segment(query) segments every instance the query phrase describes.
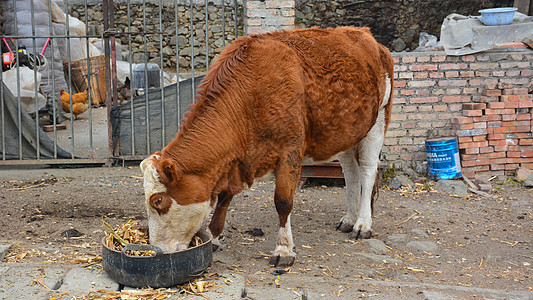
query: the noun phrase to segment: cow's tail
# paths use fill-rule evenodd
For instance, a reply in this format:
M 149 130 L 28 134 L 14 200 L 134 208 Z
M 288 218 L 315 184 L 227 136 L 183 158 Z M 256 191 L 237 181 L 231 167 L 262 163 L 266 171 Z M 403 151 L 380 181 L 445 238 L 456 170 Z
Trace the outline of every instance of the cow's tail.
M 385 129 L 384 134 L 386 133 L 391 117 L 393 97 L 394 77 L 394 62 L 389 50 L 384 46 L 378 43 L 379 47 L 379 53 L 382 66 L 390 85 L 389 96 L 384 107 L 385 111 Z M 371 208 L 372 214 L 374 211 L 374 204 L 377 200 L 379 195 L 379 189 L 381 182 L 381 176 L 379 166 L 377 172 L 375 179 L 371 197 Z
M 379 44 L 380 59 L 382 64 L 382 67 L 388 78 L 390 82 L 390 92 L 388 101 L 385 107 L 385 133 L 387 130 L 388 126 L 390 122 L 392 109 L 393 96 L 394 80 L 394 62 L 389 50 L 384 46 Z

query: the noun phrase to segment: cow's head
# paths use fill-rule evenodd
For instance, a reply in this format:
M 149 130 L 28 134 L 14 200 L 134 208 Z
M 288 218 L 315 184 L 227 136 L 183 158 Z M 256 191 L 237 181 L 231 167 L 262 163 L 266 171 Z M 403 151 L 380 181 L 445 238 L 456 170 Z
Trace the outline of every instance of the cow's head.
M 202 177 L 189 174 L 183 174 L 172 159 L 162 159 L 160 153 L 155 153 L 143 161 L 140 166 L 144 176 L 144 185 L 149 231 L 150 244 L 160 247 L 165 254 L 186 249 L 193 236 L 200 228 L 203 222 L 208 216 L 210 209 L 209 193 Z

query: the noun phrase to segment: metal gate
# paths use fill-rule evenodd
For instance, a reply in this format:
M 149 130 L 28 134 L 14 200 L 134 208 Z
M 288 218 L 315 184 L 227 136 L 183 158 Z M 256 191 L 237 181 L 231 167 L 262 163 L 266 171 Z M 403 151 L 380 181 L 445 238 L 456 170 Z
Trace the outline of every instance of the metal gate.
M 225 45 L 243 33 L 243 1 L 231 0 L 206 1 L 202 0 L 106 0 L 102 1 L 78 0 L 2 0 L 3 30 L 1 43 L 2 71 L 0 75 L 0 165 L 27 164 L 95 164 L 140 159 L 162 148 L 174 137 L 185 111 L 194 98 L 196 87 L 212 61 Z

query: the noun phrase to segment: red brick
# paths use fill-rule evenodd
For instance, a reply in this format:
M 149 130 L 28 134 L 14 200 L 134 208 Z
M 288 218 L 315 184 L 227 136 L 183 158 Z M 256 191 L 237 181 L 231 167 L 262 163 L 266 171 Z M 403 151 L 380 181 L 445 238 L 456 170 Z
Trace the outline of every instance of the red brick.
M 487 122 L 487 128 L 490 128 L 501 127 L 501 121 L 491 121 Z
M 488 146 L 488 142 L 486 141 L 482 141 L 484 142 L 478 142 L 464 143 L 460 145 L 463 147 L 460 147 L 464 149 L 469 148 L 482 147 L 486 147 Z
M 466 56 L 462 56 L 461 59 L 463 61 L 467 62 L 471 62 L 475 61 L 475 56 L 473 55 L 464 55 Z
M 468 142 L 472 142 L 472 137 L 470 136 L 464 136 L 462 137 L 458 137 L 458 141 L 460 144 L 463 143 Z
M 501 102 L 490 102 L 492 103 L 488 103 L 488 107 L 491 109 L 503 109 L 505 105 L 505 103 Z
M 490 134 L 492 130 L 492 133 L 509 133 L 516 132 L 516 126 L 505 126 L 507 127 L 493 128 L 488 128 L 487 130 L 488 134 L 489 132 Z
M 490 140 L 500 140 L 504 139 L 504 137 L 502 133 L 489 133 L 487 139 Z
M 487 127 L 487 122 L 475 122 L 474 124 L 474 128 L 477 129 L 486 129 Z
M 477 136 L 473 136 L 473 141 L 476 142 L 482 142 L 487 140 L 487 136 L 485 135 L 481 135 Z
M 467 148 L 466 150 L 465 148 L 465 153 L 468 154 L 479 154 L 479 148 Z
M 506 164 L 505 166 L 505 170 L 515 170 L 519 168 L 519 164 Z
M 506 154 L 507 152 L 507 157 L 519 157 L 521 156 L 521 152 L 519 151 L 507 151 Z
M 494 147 L 489 146 L 487 147 L 480 147 L 479 150 L 481 154 L 489 153 L 493 153 L 494 151 Z
M 516 131 L 517 132 L 530 132 L 532 131 L 532 127 L 530 126 L 517 126 Z
M 533 101 L 522 101 L 518 102 L 520 108 L 529 108 L 533 107 Z
M 462 106 L 463 110 L 478 110 L 487 108 L 485 103 L 464 103 Z
M 527 151 L 523 150 L 525 151 L 521 151 L 521 157 L 533 157 L 533 150 Z
M 410 103 L 434 103 L 439 101 L 438 97 L 421 97 L 417 98 L 410 98 Z
M 439 55 L 437 56 L 433 56 L 431 60 L 433 62 L 444 62 L 446 59 L 446 55 Z
M 528 95 L 528 89 L 526 88 L 513 88 L 511 89 L 505 89 L 502 91 L 502 95 Z
M 491 164 L 490 166 L 490 170 L 504 170 L 505 168 L 505 164 Z
M 466 69 L 468 66 L 468 64 L 464 63 L 445 63 L 447 64 L 443 64 L 439 65 L 439 69 L 442 70 L 451 70 Z
M 518 125 L 517 121 L 502 121 L 502 127 L 516 127 Z
M 531 100 L 529 96 L 527 95 L 502 95 L 499 99 L 503 102 L 522 101 L 529 101 Z
M 397 88 L 401 88 L 406 86 L 407 84 L 407 82 L 405 81 L 394 81 L 394 87 Z
M 433 64 L 421 64 L 419 65 L 413 65 L 409 66 L 409 69 L 413 71 L 435 71 L 437 70 L 437 66 Z
M 466 96 L 443 96 L 442 98 L 442 102 L 447 103 L 464 102 L 470 102 L 471 98 L 472 97 Z
M 444 78 L 444 73 L 442 72 L 431 72 L 430 74 L 429 72 L 429 77 L 432 78 Z
M 402 58 L 402 62 L 405 63 L 412 63 L 416 61 L 416 56 L 406 56 Z
M 468 78 L 476 76 L 475 75 L 473 71 L 460 71 L 459 74 L 460 72 L 460 77 L 464 78 Z
M 511 83 L 503 83 L 501 82 L 497 84 L 496 88 L 499 89 L 503 90 L 504 89 L 511 89 L 513 88 L 513 84 Z
M 428 73 L 426 72 L 417 72 L 415 73 L 414 74 L 414 79 L 423 79 L 428 78 Z
M 479 109 L 477 110 L 463 110 L 463 116 L 471 117 L 476 116 L 482 116 L 483 114 L 483 110 Z
M 445 74 L 446 78 L 452 78 L 459 77 L 459 72 L 457 71 L 446 71 Z
M 414 95 L 414 90 L 410 89 L 404 89 L 400 90 L 400 93 L 401 95 L 410 96 Z
M 451 119 L 452 124 L 466 124 L 471 123 L 473 122 L 472 118 L 464 117 L 455 117 Z
M 497 114 L 502 115 L 509 114 L 513 114 L 515 113 L 515 109 L 484 109 L 485 115 L 492 115 Z
M 518 115 L 514 115 L 515 114 L 511 115 L 502 115 L 502 121 L 513 121 L 517 119 L 516 116 Z
M 501 90 L 497 89 L 486 89 L 488 90 L 484 90 L 483 95 L 486 96 L 493 97 L 497 97 L 501 96 L 502 92 Z
M 506 152 L 508 149 L 508 145 L 494 145 L 494 148 L 496 152 Z
M 519 102 L 504 102 L 504 107 L 508 109 L 509 108 L 514 109 L 519 107 Z M 523 102 L 525 102 L 524 100 Z
M 519 141 L 519 145 L 530 146 L 532 146 L 533 144 L 533 139 L 527 139 L 523 138 L 525 139 L 520 139 Z
M 469 130 L 474 129 L 474 125 L 473 123 L 470 123 L 466 124 L 452 124 L 452 129 L 455 130 Z

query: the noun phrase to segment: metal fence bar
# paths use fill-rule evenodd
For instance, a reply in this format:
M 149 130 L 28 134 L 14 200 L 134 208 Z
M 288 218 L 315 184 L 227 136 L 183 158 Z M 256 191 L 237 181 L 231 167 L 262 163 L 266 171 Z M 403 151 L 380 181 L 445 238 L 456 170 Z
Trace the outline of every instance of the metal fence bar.
M 234 0 L 234 19 L 235 23 L 234 34 L 235 40 L 238 36 L 238 1 L 236 0 Z
M 176 78 L 177 76 L 176 93 L 177 97 L 176 98 L 177 113 L 178 117 L 177 128 L 176 130 L 179 130 L 181 122 L 181 118 L 180 95 L 180 77 L 179 54 L 179 30 L 178 26 L 179 22 L 178 11 L 178 1 L 174 0 L 174 4 L 175 24 L 175 37 L 176 41 L 175 46 L 177 59 L 176 64 Z
M 132 62 L 133 50 L 132 46 L 131 35 L 128 34 L 128 48 L 129 52 L 128 59 L 129 64 L 130 84 L 130 115 L 131 137 L 131 151 L 132 155 L 135 155 L 135 132 L 134 111 L 133 100 L 134 96 L 133 91 L 134 81 L 133 83 L 134 76 L 133 78 Z M 127 5 L 127 17 L 128 31 L 131 31 L 131 13 L 130 0 L 128 0 Z
M 71 44 L 69 19 L 69 15 L 67 12 L 66 17 L 66 24 L 67 46 L 67 57 L 68 71 L 69 69 L 68 76 L 68 83 L 67 81 L 68 88 L 70 107 L 70 114 L 71 136 L 71 158 L 74 159 L 75 157 L 74 152 L 75 154 L 75 147 L 74 124 L 73 104 L 72 91 L 72 74 L 71 69 L 72 71 L 71 62 Z M 65 9 L 69 7 L 68 0 L 64 0 Z
M 194 7 L 194 1 L 190 0 L 190 36 L 191 58 L 191 77 L 192 75 L 191 82 L 191 88 L 193 103 L 195 103 L 196 102 L 194 98 L 195 94 L 195 68 L 194 63 L 195 65 L 194 56 L 195 58 L 194 43 L 194 15 L 193 11 Z
M 6 159 L 6 148 L 5 127 L 5 118 L 6 114 L 5 110 L 4 95 L 3 72 L 3 66 L 2 64 L 0 71 L 0 108 L 1 116 L 0 114 L 1 120 L 0 119 L 1 123 L 2 145 L 2 160 L 5 161 Z M 1 45 L 0 48 L 0 57 L 3 57 L 3 53 Z
M 53 154 L 54 159 L 57 159 L 57 126 L 56 128 L 57 117 L 55 91 L 56 91 L 55 86 L 55 67 L 54 60 L 55 39 L 51 37 L 49 45 L 51 49 L 51 63 L 52 85 L 52 110 L 53 138 L 53 150 L 54 156 Z M 53 32 L 52 10 L 52 0 L 48 0 L 49 25 L 50 34 Z
M 19 159 L 21 160 L 23 159 L 22 146 L 22 115 L 21 98 L 20 75 L 20 71 L 19 50 L 19 40 L 15 38 L 15 47 L 16 51 L 15 55 L 16 59 L 17 81 L 17 107 L 18 111 L 17 116 L 18 123 L 19 153 Z M 14 17 L 14 24 L 18 24 L 16 4 L 16 1 L 13 1 Z M 18 26 L 15 26 L 15 35 L 18 35 Z
M 148 66 L 147 61 L 148 61 L 146 36 L 147 35 L 143 34 L 144 54 L 144 67 L 145 65 L 144 72 L 144 86 L 146 113 L 146 135 L 147 153 L 151 153 L 150 136 L 150 123 L 149 108 L 148 85 Z M 143 32 L 146 32 L 146 2 L 147 1 L 143 0 Z
M 164 76 L 163 45 L 163 37 L 162 33 L 159 34 L 160 64 L 160 91 L 162 99 L 161 100 L 161 140 L 163 145 L 166 145 L 166 136 L 165 131 L 166 133 L 165 122 L 165 103 L 164 80 Z M 162 12 L 162 2 L 163 1 L 159 0 L 159 29 L 161 32 L 163 31 L 162 22 L 163 17 Z
M 222 39 L 223 49 L 225 46 L 226 42 L 226 38 L 225 21 L 225 0 L 221 0 L 222 4 Z
M 205 0 L 205 47 L 206 51 L 205 56 L 205 63 L 206 73 L 208 72 L 209 68 L 209 19 L 208 4 L 208 0 Z
M 34 87 L 35 109 L 35 114 L 34 112 L 35 120 L 36 144 L 36 159 L 39 160 L 40 158 L 40 135 L 38 134 L 39 130 L 39 113 L 38 96 L 37 75 L 38 67 L 37 63 L 38 57 L 37 58 L 38 52 L 36 48 L 36 41 L 35 34 L 36 36 L 35 25 L 35 13 L 34 0 L 31 0 L 30 3 L 31 19 L 32 35 L 33 35 L 32 40 L 32 46 L 34 57 L 33 76 L 34 74 Z
M 86 37 L 85 39 L 86 43 L 87 63 L 88 77 L 87 75 L 88 101 L 89 125 L 89 150 L 91 159 L 97 157 L 94 150 L 93 139 L 92 108 L 92 91 L 91 86 L 92 75 L 91 60 L 89 43 L 89 39 Z M 89 24 L 88 11 L 87 0 L 84 4 L 85 22 L 85 32 L 87 36 L 89 29 Z

